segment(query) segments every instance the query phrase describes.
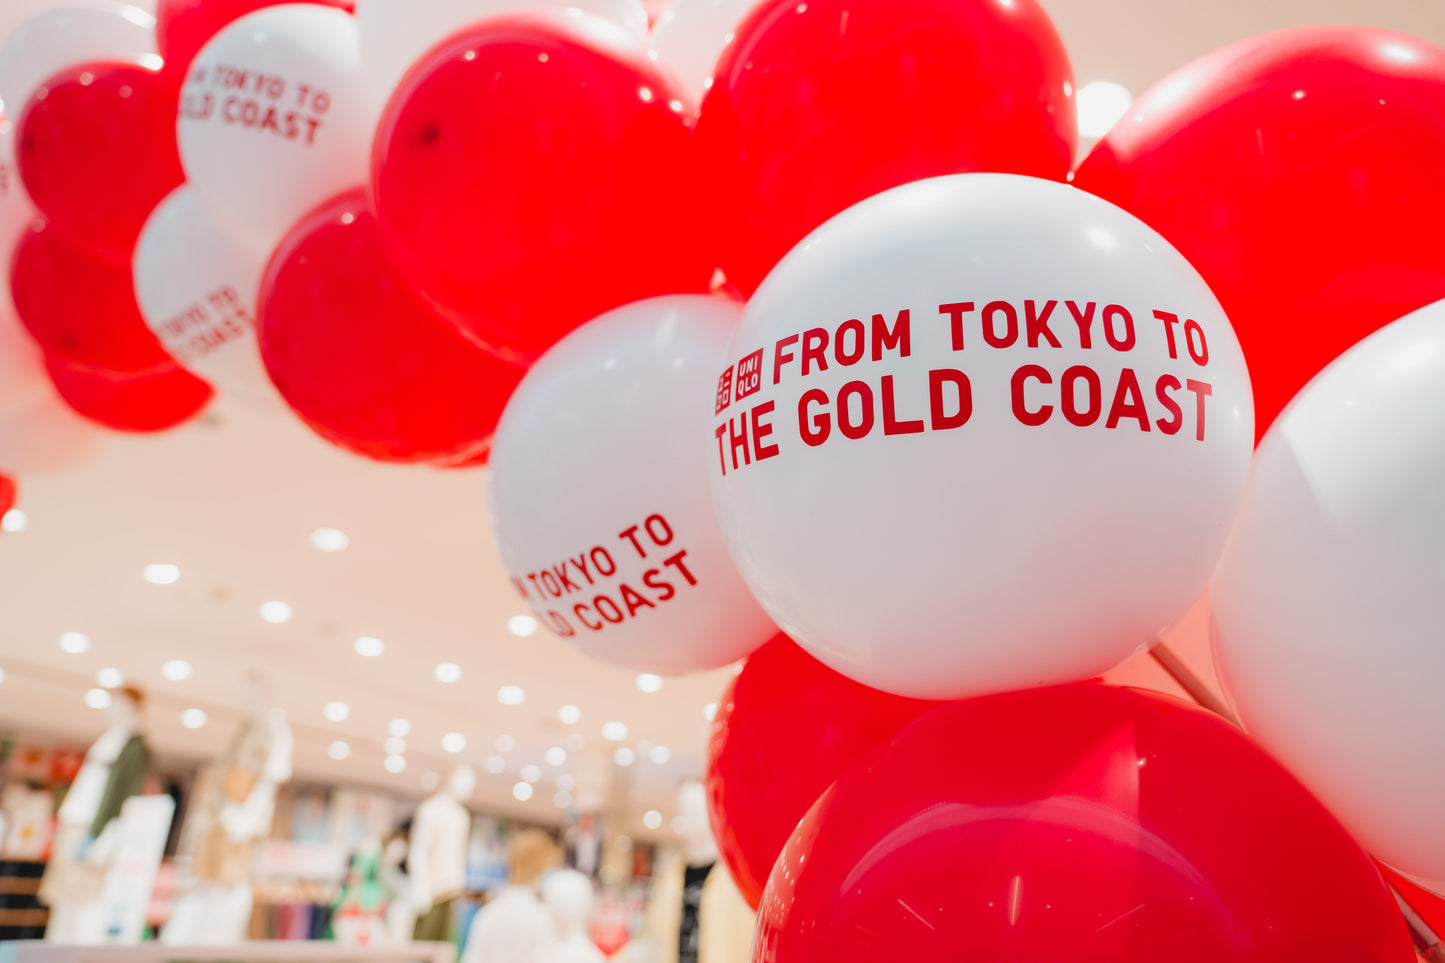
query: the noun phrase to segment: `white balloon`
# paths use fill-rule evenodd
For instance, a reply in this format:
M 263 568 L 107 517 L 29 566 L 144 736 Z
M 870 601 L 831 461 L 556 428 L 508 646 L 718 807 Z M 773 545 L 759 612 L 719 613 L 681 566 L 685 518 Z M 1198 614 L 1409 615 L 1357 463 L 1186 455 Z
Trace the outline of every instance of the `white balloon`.
M 58 471 L 74 468 L 97 455 L 106 443 L 106 432 L 74 412 L 52 390 L 38 403 L 16 411 L 0 414 L 0 472 L 15 477 Z
M 648 18 L 642 0 L 427 0 L 423 4 L 412 0 L 358 0 L 356 17 L 359 24 L 366 86 L 378 114 L 408 69 L 434 46 L 464 27 L 498 14 L 528 9 L 561 8 L 598 15 L 620 24 L 636 37 L 645 40 L 648 35 Z
M 775 622 L 822 661 L 865 684 L 912 697 L 953 698 L 1089 678 L 1151 643 L 1201 595 L 1221 548 L 1246 477 L 1253 437 L 1252 400 L 1245 363 L 1232 329 L 1205 282 L 1165 240 L 1130 214 L 1066 185 L 1013 175 L 967 174 L 922 181 L 883 193 L 842 213 L 809 236 L 774 269 L 749 304 L 719 381 L 710 470 L 719 518 L 743 575 Z
M 147 324 L 168 351 L 183 367 L 215 386 L 222 393 L 251 406 L 280 411 L 286 407 L 265 371 L 259 350 L 256 327 L 256 303 L 265 263 L 260 256 L 225 233 L 188 185 L 175 190 L 153 211 L 138 241 L 132 268 L 137 300 Z
M 14 124 L 0 117 L 0 415 L 38 403 L 44 397 L 49 384 L 44 368 L 42 351 L 22 326 L 11 300 L 9 279 L 12 256 L 21 234 L 36 212 L 19 180 L 15 165 L 14 144 Z
M 505 566 L 538 618 L 592 657 L 640 671 L 675 674 L 720 667 L 749 654 L 776 633 L 733 567 L 713 513 L 706 477 L 708 408 L 696 388 L 713 378 L 741 310 L 737 303 L 701 295 L 660 297 L 622 307 L 584 325 L 554 346 L 532 367 L 511 398 L 496 431 L 490 460 L 493 531 Z
M 293 3 L 264 8 L 235 21 L 212 38 L 196 56 L 183 90 L 178 129 L 180 155 L 189 183 L 226 230 L 262 256 L 269 256 L 286 232 L 316 205 L 367 180 L 373 119 L 361 86 L 360 46 L 356 20 L 343 10 L 309 3 Z
M 155 16 L 138 7 L 126 4 L 94 0 L 44 9 L 18 24 L 0 46 L 0 98 L 11 118 L 17 118 L 35 89 L 61 70 L 87 62 L 104 60 L 137 62 L 158 68 L 162 62 L 156 51 Z M 8 12 L 10 0 L 3 0 Z
M 652 45 L 661 63 L 672 70 L 699 104 L 710 86 L 714 68 L 721 54 L 733 37 L 735 29 L 760 0 L 674 0 L 657 20 L 652 32 Z
M 1445 302 L 1436 303 L 1382 329 L 1346 353 L 1306 386 L 1272 427 L 1259 447 L 1243 507 L 1211 589 L 1216 663 L 1245 729 L 1316 793 L 1370 853 L 1437 893 L 1445 895 L 1445 824 L 1439 816 L 1445 790 L 1445 710 L 1438 693 L 1445 672 L 1445 647 L 1441 640 L 1441 588 L 1445 581 L 1445 379 Z

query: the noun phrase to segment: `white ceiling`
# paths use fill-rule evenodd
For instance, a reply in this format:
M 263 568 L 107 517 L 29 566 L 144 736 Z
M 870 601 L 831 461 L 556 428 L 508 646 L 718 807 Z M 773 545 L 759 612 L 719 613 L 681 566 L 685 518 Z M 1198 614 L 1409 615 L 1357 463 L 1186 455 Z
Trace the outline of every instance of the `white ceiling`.
M 295 423 L 218 405 L 202 422 L 160 438 L 118 439 L 98 460 L 70 474 L 24 479 L 22 497 L 29 530 L 0 537 L 0 726 L 87 742 L 103 723 L 81 700 L 101 667 L 116 667 L 151 693 L 150 725 L 157 748 L 174 757 L 201 758 L 217 754 L 240 718 L 244 675 L 252 667 L 265 668 L 297 731 L 297 771 L 306 778 L 386 787 L 419 795 L 422 775 L 462 758 L 480 766 L 500 733 L 519 740 L 503 777 L 483 777 L 476 802 L 490 809 L 554 820 L 550 777 L 562 770 L 544 765 L 542 754 L 574 731 L 584 738 L 585 771 L 602 772 L 613 748 L 599 737 L 603 722 L 622 721 L 630 728 L 629 746 L 645 741 L 670 747 L 673 760 L 660 767 L 641 757 L 630 773 L 637 790 L 636 818 L 649 807 L 670 816 L 675 783 L 703 768 L 704 706 L 719 697 L 729 671 L 669 681 L 654 695 L 639 693 L 632 674 L 590 662 L 544 631 L 528 639 L 508 634 L 507 619 L 523 611 L 499 564 L 487 529 L 484 473 L 399 469 L 371 464 L 326 447 Z M 1445 4 L 1438 0 L 1146 0 L 1045 0 L 1072 52 L 1079 81 L 1113 80 L 1138 92 L 1171 69 L 1218 45 L 1261 31 L 1305 23 L 1350 22 L 1393 27 L 1445 43 Z M 400 715 L 413 723 L 406 773 L 391 775 L 381 767 L 387 721 Z M 547 775 L 532 803 L 515 803 L 509 791 L 524 764 L 540 764 Z M 325 555 L 310 548 L 309 533 L 320 525 L 342 529 L 352 538 L 348 551 Z M 177 563 L 183 575 L 174 586 L 152 586 L 141 579 L 143 565 Z M 261 602 L 275 599 L 295 607 L 293 622 L 271 626 L 257 616 Z M 168 683 L 160 675 L 161 663 L 175 657 L 195 663 L 194 679 Z M 94 644 L 86 655 L 65 654 L 55 641 L 65 631 L 85 632 Z M 364 659 L 351 649 L 358 635 L 381 637 L 388 647 L 380 658 Z M 460 664 L 465 676 L 453 686 L 436 682 L 431 669 L 442 660 Z M 212 722 L 195 732 L 179 726 L 182 709 L 205 707 Z M 441 736 L 454 730 L 466 735 L 470 746 L 459 758 L 441 751 Z M 321 708 L 332 699 L 347 702 L 352 716 L 342 724 L 325 721 Z M 502 685 L 522 686 L 527 700 L 519 707 L 501 706 L 495 694 Z M 351 742 L 352 757 L 336 763 L 325 752 L 333 738 Z M 556 721 L 563 704 L 579 705 L 584 718 L 573 728 Z M 1130 682 L 1161 682 L 1143 662 L 1125 673 Z M 1190 651 L 1204 671 L 1202 644 Z

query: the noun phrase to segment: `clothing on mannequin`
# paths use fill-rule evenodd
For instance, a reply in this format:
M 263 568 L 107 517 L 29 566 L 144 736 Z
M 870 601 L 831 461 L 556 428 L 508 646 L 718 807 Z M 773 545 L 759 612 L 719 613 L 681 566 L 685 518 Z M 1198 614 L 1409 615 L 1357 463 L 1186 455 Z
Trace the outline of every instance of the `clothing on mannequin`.
M 551 837 L 539 830 L 525 830 L 513 838 L 510 862 L 510 884 L 476 914 L 469 929 L 461 963 L 548 963 L 545 955 L 557 944 L 557 929 L 552 914 L 537 896 L 538 882 L 558 861 L 558 850 Z
M 412 937 L 417 940 L 441 941 L 450 940 L 454 902 L 464 893 L 466 880 L 466 859 L 472 819 L 464 804 L 471 796 L 476 786 L 476 773 L 470 768 L 462 765 L 451 772 L 443 789 L 422 803 L 416 813 L 409 842 L 408 861 L 411 903 L 417 915 Z
M 541 888 L 543 901 L 552 916 L 556 929 L 557 941 L 543 956 L 542 963 L 606 963 L 606 959 L 589 938 L 587 930 L 592 911 L 594 895 L 591 880 L 585 875 L 575 870 L 565 869 L 551 872 L 544 878 Z
M 248 678 L 246 697 L 250 714 L 222 757 L 215 764 L 211 779 L 193 812 L 199 823 L 198 843 L 191 865 L 192 882 L 179 898 L 160 940 L 167 945 L 227 946 L 246 940 L 254 901 L 250 877 L 254 846 L 271 832 L 278 787 L 291 779 L 293 737 L 283 711 L 271 708 L 270 690 L 259 674 Z
M 152 756 L 141 732 L 142 693 L 131 686 L 114 691 L 108 711 L 110 727 L 93 743 L 59 811 L 57 831 L 38 896 L 51 910 L 46 941 L 91 946 L 105 941 L 105 921 L 100 899 L 107 867 L 118 843 L 119 824 L 116 818 L 126 800 L 142 791 Z

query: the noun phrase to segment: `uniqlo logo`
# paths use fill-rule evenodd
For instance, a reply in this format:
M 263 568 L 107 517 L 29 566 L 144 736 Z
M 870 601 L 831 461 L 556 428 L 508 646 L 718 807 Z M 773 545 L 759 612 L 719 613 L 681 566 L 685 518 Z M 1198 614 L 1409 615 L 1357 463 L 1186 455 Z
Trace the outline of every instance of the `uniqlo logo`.
M 761 386 L 761 371 L 763 355 L 763 350 L 759 349 L 741 360 L 736 367 L 736 386 L 735 397 L 739 400 L 759 391 Z
M 720 377 L 718 382 L 715 409 L 715 414 L 719 414 L 730 405 L 732 398 L 731 394 L 732 388 L 733 368 L 729 367 Z

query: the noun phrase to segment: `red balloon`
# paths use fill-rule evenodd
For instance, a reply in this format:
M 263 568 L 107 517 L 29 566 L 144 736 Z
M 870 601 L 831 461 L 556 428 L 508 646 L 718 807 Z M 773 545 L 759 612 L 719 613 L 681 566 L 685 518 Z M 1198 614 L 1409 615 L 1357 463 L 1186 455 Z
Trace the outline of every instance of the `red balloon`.
M 176 364 L 147 327 L 135 299 L 129 263 L 121 264 L 94 255 L 64 239 L 48 225 L 36 224 L 25 234 L 16 250 L 11 278 L 11 289 L 17 313 L 27 329 L 48 354 L 97 370 L 117 374 L 159 374 L 171 371 Z
M 1068 174 L 1077 137 L 1072 68 L 1055 28 L 1036 0 L 770 0 L 755 7 L 721 57 L 699 119 L 698 137 L 708 164 L 707 189 L 718 201 L 721 268 L 748 295 L 788 251 L 823 222 L 865 198 L 908 182 L 939 175 L 982 171 L 1019 173 L 1060 180 Z
M 1054 960 L 1141 963 L 1298 963 L 1303 960 L 1414 962 L 1409 934 L 1376 867 L 1321 804 L 1249 738 L 1217 717 L 1161 694 L 1092 683 L 955 702 L 921 717 L 839 779 L 804 818 L 775 867 L 762 903 L 753 963 L 849 963 Z
M 464 461 L 486 451 L 502 409 L 524 371 L 487 356 L 426 306 L 399 277 L 382 246 L 375 216 L 369 211 L 364 190 L 357 189 L 336 197 L 307 215 L 280 244 L 269 265 L 261 287 L 259 327 L 261 350 L 267 371 L 285 399 L 317 433 L 340 447 L 377 460 L 395 462 Z
M 825 790 L 852 765 L 922 713 L 943 704 L 890 695 L 856 683 L 819 662 L 781 634 L 750 656 L 720 701 L 709 739 L 707 781 L 710 821 L 720 851 L 743 896 L 756 910 L 772 867 L 802 817 Z
M 1436 227 L 1445 217 L 1445 48 L 1389 31 L 1354 26 L 1305 28 L 1263 35 L 1217 50 L 1174 73 L 1144 95 L 1081 165 L 1073 183 L 1133 212 L 1169 239 L 1206 278 L 1232 321 L 1248 360 L 1254 388 L 1257 432 L 1261 437 L 1281 409 L 1310 378 L 1350 346 L 1386 323 L 1445 296 L 1445 237 Z
M 48 357 L 47 371 L 62 400 L 78 414 L 105 427 L 121 432 L 154 433 L 175 428 L 200 414 L 215 394 L 211 386 L 173 363 L 166 370 L 132 375 L 117 375 L 68 363 L 60 358 Z
M 293 0 L 160 0 L 156 7 L 156 31 L 159 50 L 168 70 L 183 78 L 196 55 L 209 40 L 232 22 L 254 11 Z M 323 5 L 341 8 L 354 13 L 354 0 L 308 0 Z
M 36 91 L 18 119 L 16 140 L 18 172 L 36 206 L 59 233 L 92 252 L 129 265 L 139 233 L 156 205 L 184 180 L 175 136 L 180 79 L 166 71 L 152 70 L 136 64 L 107 62 L 75 66 L 57 74 Z
M 1385 879 L 1438 936 L 1445 936 L 1445 900 L 1412 882 L 1382 864 L 1380 868 Z
M 0 474 L 0 517 L 2 517 L 15 506 L 18 492 L 16 482 L 8 476 Z
M 387 245 L 412 283 L 467 334 L 501 357 L 527 363 L 573 328 L 613 308 L 656 295 L 706 291 L 715 265 L 699 212 L 704 189 L 696 180 L 696 161 L 685 96 L 623 29 L 596 17 L 541 11 L 491 18 L 447 39 L 411 69 L 384 112 L 372 157 L 374 198 Z

